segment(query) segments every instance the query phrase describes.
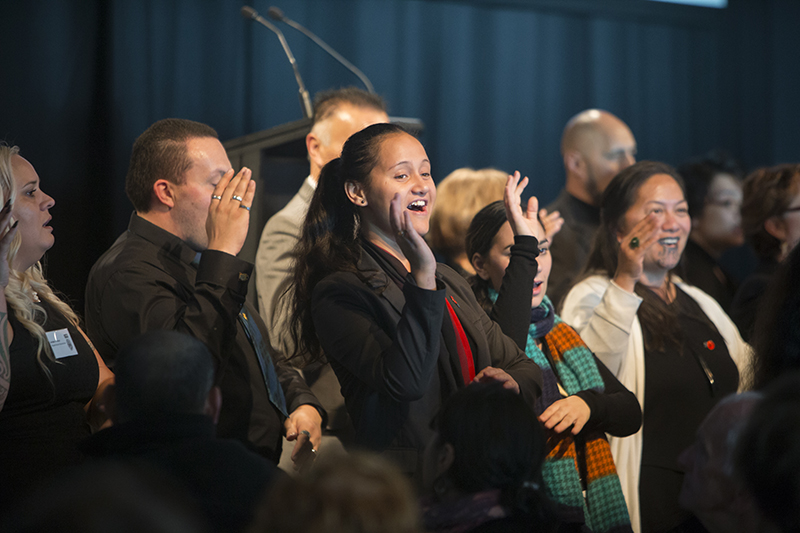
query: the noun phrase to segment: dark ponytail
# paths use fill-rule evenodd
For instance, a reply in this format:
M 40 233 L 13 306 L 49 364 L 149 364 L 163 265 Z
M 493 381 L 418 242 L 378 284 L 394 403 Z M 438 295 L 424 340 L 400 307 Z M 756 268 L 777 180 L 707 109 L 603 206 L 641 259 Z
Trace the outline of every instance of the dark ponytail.
M 465 247 L 468 259 L 471 264 L 473 258 L 476 253 L 485 259 L 491 250 L 495 237 L 507 220 L 504 203 L 501 199 L 489 204 L 480 210 L 472 220 L 466 233 Z M 488 314 L 492 311 L 493 304 L 489 297 L 490 280 L 484 280 L 478 274 L 471 276 L 468 280 L 479 304 Z
M 325 277 L 335 272 L 353 272 L 358 274 L 357 265 L 361 257 L 361 250 L 358 240 L 361 223 L 360 208 L 351 202 L 345 191 L 345 183 L 350 182 L 366 184 L 371 172 L 379 162 L 380 144 L 387 136 L 407 132 L 399 126 L 391 124 L 374 124 L 351 136 L 344 145 L 341 156 L 327 163 L 323 168 L 303 226 L 300 240 L 294 251 L 295 262 L 292 291 L 291 335 L 297 350 L 296 354 L 288 354 L 314 360 L 322 355 L 312 318 L 311 303 L 314 288 Z

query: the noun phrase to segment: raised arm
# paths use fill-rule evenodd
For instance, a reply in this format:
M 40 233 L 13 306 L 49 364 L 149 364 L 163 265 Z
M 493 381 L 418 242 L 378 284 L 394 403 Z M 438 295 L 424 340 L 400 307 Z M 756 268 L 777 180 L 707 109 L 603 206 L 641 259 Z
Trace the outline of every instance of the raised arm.
M 625 363 L 624 361 L 637 312 L 642 300 L 634 291 L 635 285 L 642 274 L 645 253 L 656 241 L 658 228 L 655 217 L 651 214 L 639 221 L 628 234 L 620 237 L 620 244 L 618 252 L 618 265 L 612 281 L 600 276 L 590 277 L 577 284 L 569 293 L 564 302 L 562 317 L 567 323 L 577 330 L 585 343 L 616 377 L 620 377 Z M 630 247 L 630 241 L 635 238 L 642 244 Z
M 515 243 L 512 247 L 510 261 L 503 278 L 498 297 L 489 316 L 499 324 L 505 334 L 513 339 L 521 350 L 525 349 L 530 324 L 531 296 L 538 267 L 536 258 L 539 254 L 539 241 L 545 238 L 537 221 L 538 200 L 534 197 L 530 198 L 524 212 L 522 208 L 521 194 L 528 182 L 527 176 L 521 180 L 519 172 L 509 176 L 504 193 L 504 204 L 507 218 L 511 227 Z

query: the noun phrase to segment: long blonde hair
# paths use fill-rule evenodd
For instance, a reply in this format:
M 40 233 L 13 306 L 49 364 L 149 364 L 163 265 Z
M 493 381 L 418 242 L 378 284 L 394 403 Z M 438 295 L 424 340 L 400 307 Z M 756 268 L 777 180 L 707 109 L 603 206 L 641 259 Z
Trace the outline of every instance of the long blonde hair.
M 25 271 L 16 271 L 12 265 L 22 243 L 21 235 L 17 232 L 10 246 L 7 259 L 9 266 L 9 282 L 4 291 L 7 303 L 16 318 L 38 343 L 36 355 L 37 362 L 52 383 L 52 376 L 42 357 L 46 357 L 51 361 L 56 361 L 47 340 L 44 325 L 47 319 L 47 313 L 38 301 L 45 301 L 66 317 L 71 324 L 78 328 L 79 320 L 75 312 L 55 294 L 44 277 L 41 264 L 39 260 Z M 0 143 L 0 205 L 4 205 L 9 198 L 14 202 L 16 198 L 16 185 L 12 170 L 12 158 L 19 153 L 19 147 Z

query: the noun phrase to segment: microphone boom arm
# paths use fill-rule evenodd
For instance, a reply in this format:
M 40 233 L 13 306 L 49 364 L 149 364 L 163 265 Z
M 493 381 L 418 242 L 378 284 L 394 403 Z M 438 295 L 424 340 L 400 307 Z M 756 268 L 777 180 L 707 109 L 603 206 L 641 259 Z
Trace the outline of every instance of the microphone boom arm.
M 274 7 L 270 7 L 267 14 L 273 19 L 282 21 L 304 34 L 359 78 L 366 87 L 369 93 L 376 94 L 372 84 L 363 72 L 336 51 L 315 34 L 300 24 L 285 16 L 282 11 Z
M 305 87 L 295 59 L 283 34 L 276 26 L 262 17 L 252 8 L 248 6 L 244 6 L 241 11 L 243 16 L 251 19 L 263 25 L 275 33 L 278 37 L 284 51 L 292 67 L 299 89 L 300 102 L 305 118 L 311 118 L 313 115 L 313 110 L 309 94 Z

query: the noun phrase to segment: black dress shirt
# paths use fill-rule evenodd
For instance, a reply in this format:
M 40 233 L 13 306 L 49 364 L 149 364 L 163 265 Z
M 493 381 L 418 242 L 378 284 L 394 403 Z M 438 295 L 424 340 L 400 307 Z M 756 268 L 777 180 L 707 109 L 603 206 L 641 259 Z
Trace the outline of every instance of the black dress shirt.
M 239 312 L 245 310 L 266 337 L 266 329 L 256 310 L 244 301 L 253 265 L 224 252 L 208 250 L 196 261 L 197 253 L 177 237 L 133 213 L 128 229 L 96 263 L 90 273 L 86 293 L 86 323 L 89 336 L 108 365 L 112 369 L 116 353 L 126 342 L 145 331 L 159 329 L 180 331 L 198 338 L 208 346 L 218 364 L 217 382 L 223 393 L 222 409 L 217 430 L 218 436 L 240 440 L 262 455 L 276 462 L 280 459 L 284 418 L 271 403 L 255 351 L 238 319 Z M 284 391 L 289 414 L 302 404 L 310 404 L 324 412 L 300 375 L 277 353 L 272 353 L 277 375 Z
M 715 299 L 726 313 L 730 313 L 732 301 L 737 290 L 737 286 L 732 279 L 715 259 L 698 244 L 689 239 L 682 255 L 679 267 L 680 276 L 688 283 L 699 288 Z
M 559 211 L 564 219 L 564 223 L 559 233 L 553 237 L 550 248 L 553 263 L 548 283 L 547 293 L 551 300 L 558 309 L 583 268 L 591 248 L 593 238 L 600 224 L 600 213 L 598 207 L 584 203 L 563 190 L 558 197 L 547 209 L 549 213 Z
M 736 325 L 743 339 L 749 343 L 753 343 L 754 329 L 762 296 L 766 293 L 769 283 L 778 267 L 779 263 L 774 260 L 762 259 L 756 271 L 745 279 L 737 291 L 732 303 L 729 315 Z

